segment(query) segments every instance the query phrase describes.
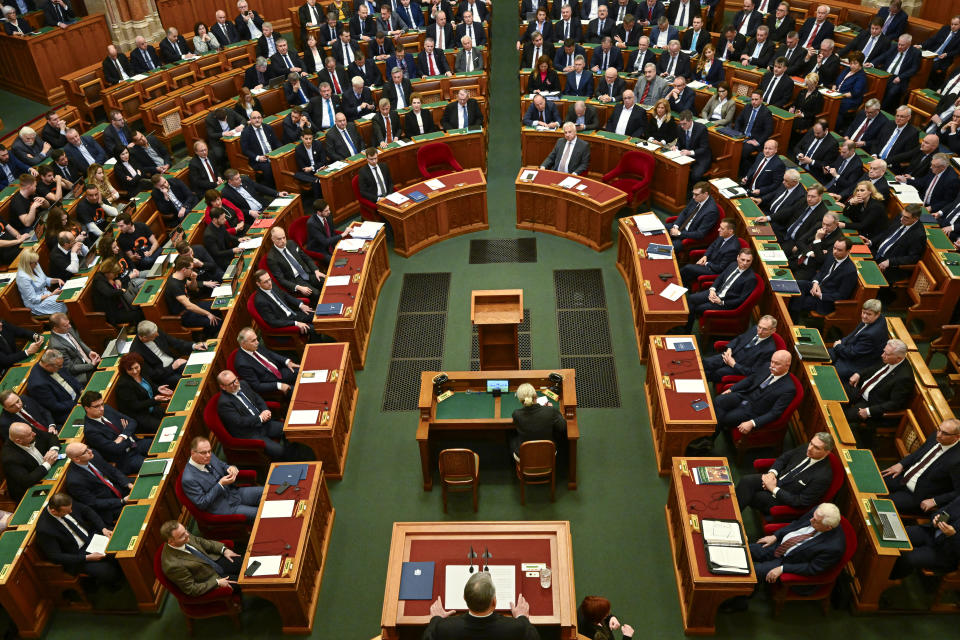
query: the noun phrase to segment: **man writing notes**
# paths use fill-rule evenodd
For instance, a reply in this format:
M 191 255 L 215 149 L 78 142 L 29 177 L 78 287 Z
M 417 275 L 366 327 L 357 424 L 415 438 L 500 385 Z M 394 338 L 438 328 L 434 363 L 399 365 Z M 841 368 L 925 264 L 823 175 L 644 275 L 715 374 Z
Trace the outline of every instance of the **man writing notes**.
M 554 148 L 543 163 L 540 168 L 579 175 L 587 171 L 590 159 L 590 152 L 589 145 L 577 137 L 576 125 L 571 122 L 565 122 L 563 126 L 563 138 L 558 140 Z

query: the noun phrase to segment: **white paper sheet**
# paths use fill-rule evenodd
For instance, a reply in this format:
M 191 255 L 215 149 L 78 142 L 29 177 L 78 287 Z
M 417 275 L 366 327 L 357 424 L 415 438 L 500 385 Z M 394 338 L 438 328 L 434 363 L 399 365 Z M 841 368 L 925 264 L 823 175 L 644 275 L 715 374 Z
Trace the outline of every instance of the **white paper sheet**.
M 295 200 L 291 197 L 284 198 L 280 197 L 274 199 L 269 203 L 268 207 L 284 207 L 290 204 Z
M 652 152 L 660 148 L 660 145 L 647 141 L 639 141 L 636 146 Z
M 350 284 L 350 276 L 346 275 L 341 275 L 337 276 L 328 276 L 325 281 L 326 286 L 345 286 Z
M 399 192 L 393 192 L 384 197 L 385 199 L 395 204 L 399 205 L 409 201 L 410 199 L 406 196 Z
M 444 608 L 448 610 L 468 610 L 463 597 L 463 589 L 470 576 L 469 565 L 447 565 L 445 573 L 445 585 Z M 489 569 L 494 583 L 497 600 L 497 610 L 507 610 L 516 599 L 516 565 L 490 565 Z M 474 572 L 478 571 L 478 565 L 473 565 Z
M 187 361 L 186 366 L 208 364 L 212 362 L 216 354 L 215 351 L 201 351 L 197 352 L 192 352 Z
M 430 179 L 425 182 L 425 185 L 432 190 L 436 190 L 443 189 L 447 186 L 440 180 L 438 179 Z
M 674 162 L 681 165 L 690 164 L 696 160 L 693 157 L 684 155 L 680 155 L 671 159 L 674 161 Z
M 94 534 L 86 548 L 86 553 L 105 553 L 108 544 L 110 540 L 108 537 L 100 534 Z
M 288 424 L 295 425 L 313 425 L 318 423 L 319 410 L 295 410 L 290 413 L 288 420 Z
M 364 239 L 350 238 L 347 239 L 343 239 L 339 241 L 336 247 L 338 250 L 347 251 L 357 251 L 363 248 Z
M 664 158 L 671 159 L 676 159 L 682 156 L 682 152 L 679 149 L 671 151 L 667 151 L 662 154 Z
M 691 342 L 691 338 L 683 337 L 684 338 L 670 337 L 665 337 L 665 345 L 668 350 L 676 350 L 676 345 Z
M 702 394 L 706 392 L 704 384 L 701 379 L 674 379 L 674 387 L 677 393 L 697 393 Z
M 158 442 L 163 443 L 172 442 L 176 436 L 180 428 L 176 425 L 172 425 L 162 429 L 159 436 Z
M 521 175 L 519 179 L 526 181 L 533 181 L 538 174 L 538 170 L 524 170 Z
M 557 185 L 563 188 L 567 188 L 568 189 L 573 187 L 580 183 L 580 179 L 574 176 L 570 176 L 564 179 Z
M 786 261 L 787 257 L 783 251 L 778 249 L 779 250 L 763 250 L 759 251 L 760 257 L 762 261 L 767 262 L 771 261 L 778 262 Z
M 738 573 L 749 573 L 746 555 L 746 549 L 743 547 L 736 547 L 707 545 L 707 551 L 708 557 L 711 562 L 729 571 L 735 571 Z
M 212 297 L 228 296 L 232 296 L 232 289 L 230 283 L 226 284 L 222 284 L 214 288 L 211 293 Z
M 84 287 L 88 280 L 87 276 L 73 278 L 65 282 L 63 286 L 62 285 L 62 290 L 66 290 Z
M 676 301 L 687 292 L 688 289 L 670 282 L 664 290 L 660 292 L 660 296 L 672 301 Z
M 342 161 L 336 161 L 327 165 L 327 169 L 331 171 L 336 171 L 340 169 L 344 168 L 349 165 Z
M 653 213 L 645 213 L 647 214 L 634 215 L 633 220 L 637 227 L 638 231 L 642 232 L 657 231 L 666 231 L 663 222 Z
M 253 576 L 268 576 L 279 575 L 281 567 L 282 559 L 282 555 L 272 555 L 268 556 L 250 556 L 250 564 L 256 561 L 261 563 L 257 570 L 253 574 Z
M 357 239 L 374 239 L 376 236 L 384 226 L 383 222 L 365 221 L 358 226 L 352 228 L 349 233 L 352 238 Z
M 280 518 L 291 517 L 297 500 L 268 500 L 264 502 L 261 514 L 261 518 Z
M 261 245 L 263 240 L 263 236 L 253 238 L 246 238 L 239 243 L 239 247 L 244 250 L 251 249 L 259 248 Z
M 742 544 L 743 540 L 740 528 L 738 523 L 718 520 L 703 519 L 701 522 L 704 541 L 710 544 Z
M 326 382 L 328 378 L 328 370 L 307 370 L 301 372 L 300 379 L 301 384 Z

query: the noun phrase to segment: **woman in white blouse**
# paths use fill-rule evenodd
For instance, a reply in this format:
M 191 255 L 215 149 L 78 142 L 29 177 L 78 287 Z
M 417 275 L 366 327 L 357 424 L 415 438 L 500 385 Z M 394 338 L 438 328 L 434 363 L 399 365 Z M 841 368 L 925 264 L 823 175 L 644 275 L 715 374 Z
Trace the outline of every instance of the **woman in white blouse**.
M 220 48 L 220 44 L 218 40 L 213 34 L 209 33 L 204 23 L 198 22 L 194 28 L 194 35 L 193 39 L 194 51 L 198 56 L 210 52 L 216 51 Z
M 712 122 L 718 122 L 720 126 L 725 126 L 731 123 L 735 115 L 735 102 L 729 96 L 729 86 L 725 81 L 721 81 L 716 86 L 716 94 L 709 99 L 701 113 L 702 118 Z

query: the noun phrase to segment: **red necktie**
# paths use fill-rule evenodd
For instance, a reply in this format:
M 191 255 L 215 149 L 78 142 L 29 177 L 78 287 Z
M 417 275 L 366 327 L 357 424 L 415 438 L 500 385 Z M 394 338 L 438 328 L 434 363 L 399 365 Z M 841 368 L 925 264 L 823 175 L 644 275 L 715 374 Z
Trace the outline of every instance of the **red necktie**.
M 757 170 L 752 177 L 750 181 L 751 188 L 754 188 L 754 185 L 757 178 L 762 171 L 768 161 L 767 158 L 764 158 Z
M 428 55 L 428 64 L 430 75 L 438 75 L 434 64 L 434 60 L 433 55 Z
M 106 486 L 117 496 L 115 497 L 122 499 L 122 495 L 113 484 L 100 474 L 92 464 L 88 464 L 87 466 L 90 471 Z
M 253 352 L 253 356 L 266 368 L 276 377 L 279 379 L 281 378 L 281 374 L 277 367 L 270 363 L 267 359 L 257 352 Z
M 804 47 L 810 47 L 818 32 L 821 24 L 815 22 L 814 27 Z
M 858 141 L 873 120 L 870 118 L 865 118 L 860 128 L 856 132 L 853 137 L 853 141 Z
M 207 158 L 202 159 L 205 168 L 206 168 L 209 178 L 211 182 L 216 182 L 216 178 L 211 166 Z
M 389 115 L 384 118 L 385 122 L 386 130 L 386 143 L 393 143 L 392 128 L 390 120 Z
M 44 427 L 24 410 L 21 410 L 19 415 L 27 421 L 33 428 L 39 432 L 45 432 L 48 430 Z
M 104 417 L 103 419 L 102 417 L 102 422 L 114 431 L 115 433 L 120 434 L 121 432 L 115 425 Z
M 782 557 L 788 550 L 812 537 L 817 532 L 808 533 L 797 535 L 784 542 L 777 546 L 774 552 L 774 557 Z
M 339 94 L 341 93 L 341 89 L 337 78 L 337 74 L 333 71 L 330 75 L 334 85 L 335 93 Z
M 640 104 L 643 104 L 647 96 L 650 89 L 651 84 L 652 83 L 648 81 L 646 84 L 644 91 L 639 101 Z
M 903 476 L 902 481 L 905 484 L 929 464 L 930 460 L 940 452 L 942 447 L 939 444 L 935 445 L 919 463 L 911 467 Z

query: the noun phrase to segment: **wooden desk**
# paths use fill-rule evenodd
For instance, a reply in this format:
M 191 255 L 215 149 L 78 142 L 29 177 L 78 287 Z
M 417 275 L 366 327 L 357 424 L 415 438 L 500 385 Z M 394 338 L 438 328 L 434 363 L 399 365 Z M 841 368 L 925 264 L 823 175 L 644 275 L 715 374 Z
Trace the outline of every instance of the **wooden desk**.
M 476 549 L 489 550 L 493 557 L 490 564 L 516 564 L 516 588 L 530 603 L 530 622 L 551 632 L 545 637 L 558 637 L 564 640 L 575 640 L 577 636 L 576 602 L 570 525 L 568 521 L 544 521 L 532 522 L 516 521 L 512 522 L 395 522 L 393 526 L 381 621 L 382 636 L 384 640 L 420 638 L 431 617 L 429 613 L 430 601 L 399 600 L 399 593 L 403 562 L 411 561 L 434 561 L 435 565 L 433 602 L 444 594 L 446 565 L 467 564 L 467 556 L 471 545 Z M 552 586 L 547 589 L 541 588 L 539 577 L 527 577 L 520 569 L 520 562 L 544 562 L 552 571 Z
M 483 170 L 474 168 L 437 177 L 445 186 L 435 191 L 426 185 L 426 181 L 415 183 L 398 191 L 409 198 L 411 192 L 418 191 L 428 197 L 419 203 L 413 200 L 397 205 L 385 199 L 379 202 L 377 210 L 390 224 L 394 237 L 394 251 L 404 257 L 408 257 L 433 244 L 457 235 L 483 230 L 489 228 L 487 213 L 486 182 Z
M 569 460 L 568 489 L 576 489 L 576 465 L 579 430 L 576 414 L 576 396 L 575 373 L 574 369 L 556 369 L 551 370 L 443 372 L 450 378 L 442 390 L 453 390 L 455 394 L 438 404 L 432 381 L 440 372 L 422 372 L 418 405 L 419 419 L 416 436 L 419 449 L 424 491 L 431 491 L 433 482 L 432 475 L 435 467 L 431 444 L 443 439 L 468 439 L 493 438 L 503 440 L 514 428 L 512 412 L 521 406 L 514 393 L 520 384 L 529 383 L 538 389 L 554 385 L 547 377 L 552 373 L 557 373 L 564 377 L 557 407 L 566 420 Z M 487 379 L 508 380 L 510 391 L 496 398 L 486 392 Z
M 638 253 L 652 243 L 667 244 L 671 241 L 666 234 L 647 236 L 639 233 L 632 217 L 619 219 L 619 237 L 616 267 L 624 279 L 631 302 L 638 352 L 641 362 L 646 362 L 647 337 L 652 334 L 663 334 L 675 327 L 685 323 L 689 315 L 686 297 L 682 296 L 675 302 L 658 295 L 669 283 L 680 284 L 679 268 L 675 260 L 651 260 Z M 665 281 L 658 276 L 662 273 L 669 273 L 673 276 Z
M 684 455 L 687 445 L 697 438 L 712 436 L 716 429 L 716 420 L 709 388 L 698 351 L 678 352 L 667 348 L 666 340 L 687 338 L 696 346 L 696 338 L 692 336 L 671 336 L 649 335 L 648 340 L 650 357 L 646 368 L 647 374 L 644 389 L 650 416 L 650 426 L 659 474 L 663 476 L 670 474 L 673 459 Z M 678 393 L 674 385 L 677 379 L 702 379 L 705 388 L 702 394 Z M 692 403 L 699 400 L 706 402 L 708 407 L 698 411 L 692 407 Z
M 80 18 L 65 29 L 44 27 L 37 36 L 17 37 L 0 34 L 0 87 L 22 96 L 51 106 L 64 101 L 65 93 L 60 78 L 78 68 L 97 63 L 102 60 L 105 48 L 111 41 L 104 15 L 100 13 Z
M 248 577 L 241 573 L 238 582 L 245 594 L 264 598 L 274 603 L 281 617 L 283 633 L 308 634 L 312 631 L 318 596 L 325 567 L 335 514 L 325 481 L 322 463 L 272 463 L 268 473 L 278 468 L 294 464 L 305 464 L 308 468 L 307 477 L 278 496 L 270 484 L 265 487 L 242 566 L 246 570 L 253 556 L 282 555 L 280 575 Z M 261 518 L 266 502 L 277 500 L 297 500 L 293 515 L 286 518 Z
M 723 601 L 736 596 L 747 596 L 753 593 L 756 577 L 749 551 L 747 555 L 750 571 L 749 575 L 728 575 L 712 574 L 708 569 L 702 535 L 699 530 L 699 519 L 731 519 L 739 522 L 743 539 L 748 540 L 743 528 L 741 515 L 734 493 L 734 485 L 697 485 L 690 474 L 682 469 L 728 464 L 726 458 L 673 458 L 671 469 L 672 473 L 665 513 L 683 622 L 684 632 L 689 635 L 711 635 L 715 633 L 715 620 L 718 607 Z M 730 500 L 720 500 L 715 497 L 718 493 L 729 495 Z M 693 518 L 698 518 L 696 529 L 690 524 Z M 691 503 L 707 505 L 696 509 Z
M 348 344 L 344 343 L 308 344 L 304 350 L 296 383 L 294 387 L 284 425 L 284 434 L 287 440 L 299 442 L 311 448 L 315 459 L 322 462 L 329 478 L 341 480 L 344 472 L 352 429 L 358 391 Z M 290 421 L 293 411 L 317 411 L 317 417 L 310 422 Z M 327 375 L 320 381 L 316 381 L 316 370 L 327 370 Z
M 579 242 L 597 251 L 604 251 L 612 245 L 610 230 L 615 213 L 627 205 L 627 195 L 623 191 L 589 178 L 533 167 L 521 168 L 515 181 L 516 189 L 517 228 L 545 232 Z M 559 186 L 560 182 L 572 177 L 581 182 L 570 189 Z M 537 170 L 536 176 L 531 180 L 525 180 L 521 177 L 528 170 Z
M 314 327 L 317 332 L 325 334 L 340 342 L 349 342 L 354 369 L 363 369 L 380 289 L 390 273 L 385 237 L 383 228 L 374 239 L 366 242 L 364 248 L 358 252 L 346 252 L 339 248 L 334 250 L 326 276 L 351 275 L 351 284 L 333 288 L 324 284 L 318 304 L 343 303 L 343 313 L 337 316 L 320 316 L 314 318 Z M 346 264 L 341 267 L 335 266 L 339 259 L 346 259 Z
M 687 203 L 686 193 L 690 168 L 689 164 L 679 164 L 664 157 L 659 152 L 653 154 L 655 161 L 654 178 L 657 188 L 651 190 L 651 197 L 654 204 L 661 208 L 678 213 Z M 626 137 L 604 131 L 577 134 L 579 138 L 589 143 L 591 152 L 588 177 L 598 179 L 617 166 L 624 152 L 631 151 L 650 153 L 636 146 L 639 139 Z M 562 132 L 556 131 L 537 131 L 531 128 L 523 128 L 521 135 L 521 165 L 526 166 L 539 166 L 550 153 Z

